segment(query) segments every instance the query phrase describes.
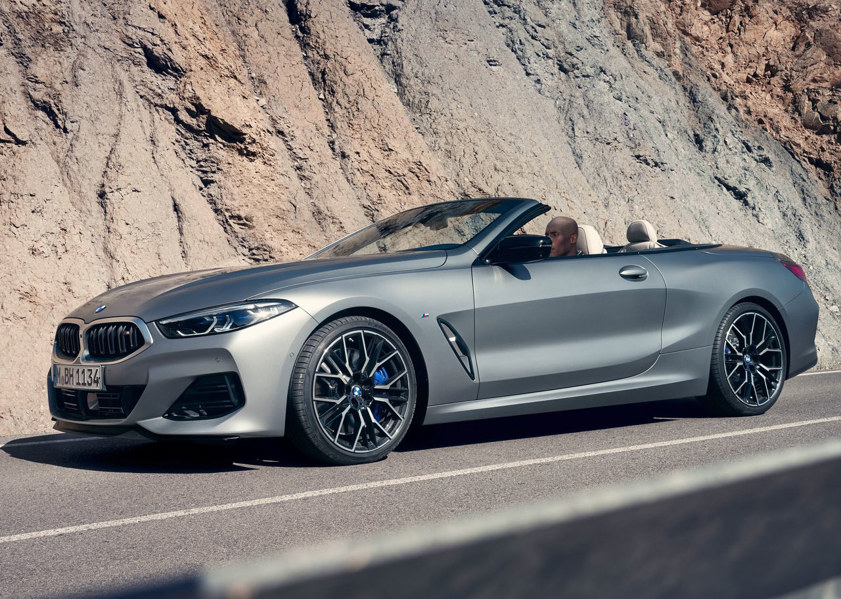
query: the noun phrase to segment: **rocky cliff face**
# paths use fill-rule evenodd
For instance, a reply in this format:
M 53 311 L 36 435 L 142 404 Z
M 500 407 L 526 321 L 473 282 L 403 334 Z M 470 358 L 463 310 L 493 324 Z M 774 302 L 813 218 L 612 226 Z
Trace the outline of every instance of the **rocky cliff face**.
M 0 393 L 0 434 L 47 428 L 44 383 L 55 324 L 68 310 L 106 288 L 157 274 L 205 267 L 297 258 L 385 213 L 462 195 L 533 195 L 601 230 L 606 240 L 621 243 L 629 220 L 647 217 L 663 236 L 730 242 L 782 251 L 805 264 L 822 311 L 818 342 L 823 366 L 841 361 L 839 246 L 838 79 L 837 6 L 811 8 L 803 2 L 572 0 L 475 0 L 414 2 L 395 0 L 168 0 L 80 2 L 76 0 L 6 0 L 0 7 L 0 223 L 3 231 L 0 302 L 0 357 L 7 375 Z
M 841 30 L 841 2 L 737 2 L 733 0 L 707 0 L 699 5 L 695 2 L 669 2 L 668 6 L 677 29 L 699 58 L 712 84 L 731 108 L 768 131 L 801 161 L 815 167 L 814 174 L 830 187 L 836 204 L 841 196 Z

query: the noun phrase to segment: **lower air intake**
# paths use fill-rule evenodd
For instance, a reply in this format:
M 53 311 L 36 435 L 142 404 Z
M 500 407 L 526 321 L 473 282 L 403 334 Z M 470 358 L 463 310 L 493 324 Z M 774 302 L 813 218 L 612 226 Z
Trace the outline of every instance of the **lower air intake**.
M 114 419 L 124 419 L 132 412 L 145 386 L 109 386 L 108 391 L 91 392 L 83 390 L 63 389 L 58 389 L 56 398 L 57 408 L 60 415 L 75 420 Z
M 197 378 L 182 394 L 164 415 L 164 418 L 181 421 L 190 420 L 202 420 L 222 417 L 233 412 L 243 406 L 245 402 L 244 395 L 239 377 L 236 373 L 220 373 L 222 374 L 207 375 Z

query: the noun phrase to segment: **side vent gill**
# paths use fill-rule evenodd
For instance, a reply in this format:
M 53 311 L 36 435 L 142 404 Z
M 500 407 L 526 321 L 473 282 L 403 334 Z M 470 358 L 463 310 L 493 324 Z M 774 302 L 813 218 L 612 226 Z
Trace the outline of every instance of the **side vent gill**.
M 438 323 L 448 342 L 471 380 L 474 380 L 474 375 L 472 362 L 470 357 L 470 353 L 467 345 L 459 334 L 454 329 L 451 325 L 442 319 L 438 319 Z

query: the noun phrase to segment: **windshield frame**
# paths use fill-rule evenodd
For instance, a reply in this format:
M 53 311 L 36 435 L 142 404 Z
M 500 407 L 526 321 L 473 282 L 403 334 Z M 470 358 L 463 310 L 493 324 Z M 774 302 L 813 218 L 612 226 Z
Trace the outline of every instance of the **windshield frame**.
M 539 204 L 536 200 L 520 198 L 489 197 L 487 198 L 472 198 L 432 204 L 416 207 L 379 220 L 356 231 L 328 245 L 309 256 L 305 259 L 326 259 L 353 256 L 395 255 L 406 253 L 428 251 L 454 251 L 473 246 L 490 236 L 495 237 L 494 231 L 501 226 L 506 226 L 510 219 L 521 213 L 525 207 Z M 369 253 L 357 253 L 362 249 L 397 234 L 437 217 L 441 217 L 442 212 L 446 214 L 445 219 L 483 213 L 496 214 L 494 219 L 461 243 L 452 243 Z M 350 248 L 347 253 L 333 254 L 336 249 L 344 246 Z M 470 211 L 472 207 L 491 203 L 486 209 Z M 354 238 L 359 245 L 354 249 Z M 390 229 L 383 235 L 383 229 Z

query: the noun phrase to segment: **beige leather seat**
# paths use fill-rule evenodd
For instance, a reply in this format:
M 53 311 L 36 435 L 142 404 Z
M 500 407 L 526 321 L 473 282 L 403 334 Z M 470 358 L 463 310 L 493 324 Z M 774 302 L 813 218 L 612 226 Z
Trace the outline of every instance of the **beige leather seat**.
M 579 225 L 578 230 L 577 249 L 582 255 L 599 254 L 607 253 L 599 234 L 593 226 L 587 225 Z
M 654 249 L 664 247 L 664 246 L 658 243 L 656 230 L 652 224 L 644 219 L 631 222 L 627 230 L 627 238 L 629 243 L 620 250 L 620 253 L 634 252 Z

